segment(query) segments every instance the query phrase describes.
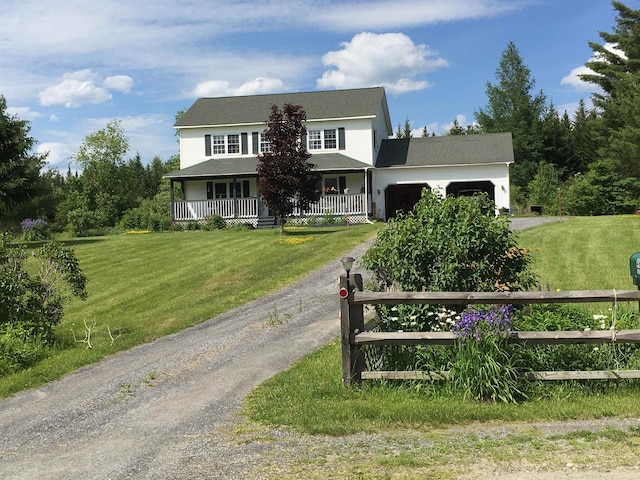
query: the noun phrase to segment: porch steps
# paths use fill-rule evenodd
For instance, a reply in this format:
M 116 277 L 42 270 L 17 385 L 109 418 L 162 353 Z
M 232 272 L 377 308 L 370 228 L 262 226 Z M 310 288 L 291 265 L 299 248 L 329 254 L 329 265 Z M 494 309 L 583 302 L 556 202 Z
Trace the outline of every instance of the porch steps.
M 258 229 L 275 228 L 276 224 L 275 219 L 275 217 L 271 216 L 267 217 L 259 217 L 257 223 L 256 228 Z

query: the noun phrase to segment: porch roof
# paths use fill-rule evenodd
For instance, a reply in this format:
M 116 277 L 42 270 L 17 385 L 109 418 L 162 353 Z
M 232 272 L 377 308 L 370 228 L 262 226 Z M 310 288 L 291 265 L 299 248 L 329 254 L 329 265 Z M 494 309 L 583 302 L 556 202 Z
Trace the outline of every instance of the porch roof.
M 377 168 L 402 167 L 437 166 L 468 165 L 493 164 L 498 163 L 509 164 L 514 162 L 512 138 L 511 133 L 496 133 L 492 134 L 452 135 L 434 137 L 399 139 L 383 139 L 376 165 Z
M 165 175 L 164 178 L 175 179 L 188 179 L 229 176 L 257 176 L 258 157 L 250 156 L 252 157 L 240 157 L 220 158 L 210 159 L 189 167 L 171 172 Z M 316 171 L 321 172 L 348 171 L 357 171 L 372 167 L 367 164 L 338 153 L 312 155 L 309 161 L 317 166 Z

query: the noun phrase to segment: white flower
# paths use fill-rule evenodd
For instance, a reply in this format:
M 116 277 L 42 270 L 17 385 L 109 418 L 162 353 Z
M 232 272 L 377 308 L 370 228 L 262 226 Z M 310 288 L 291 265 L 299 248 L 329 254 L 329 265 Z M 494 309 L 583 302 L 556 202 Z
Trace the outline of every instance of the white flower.
M 584 330 L 584 332 L 590 332 L 591 328 L 590 330 L 590 327 L 585 327 Z

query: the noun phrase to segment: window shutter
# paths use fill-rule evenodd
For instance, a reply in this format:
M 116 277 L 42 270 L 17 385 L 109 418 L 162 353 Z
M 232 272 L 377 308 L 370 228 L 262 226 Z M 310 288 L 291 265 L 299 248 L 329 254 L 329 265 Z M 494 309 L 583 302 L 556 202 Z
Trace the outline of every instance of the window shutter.
M 253 132 L 252 135 L 252 142 L 253 152 L 254 154 L 258 154 L 259 152 L 259 132 Z
M 344 150 L 346 149 L 345 142 L 345 130 L 343 127 L 339 128 L 338 129 L 338 144 L 339 150 Z
M 307 136 L 306 134 L 301 136 L 301 145 L 307 147 Z
M 241 133 L 241 154 L 248 154 L 248 142 L 247 133 Z
M 211 147 L 211 135 L 205 135 L 205 156 L 211 156 L 212 152 Z

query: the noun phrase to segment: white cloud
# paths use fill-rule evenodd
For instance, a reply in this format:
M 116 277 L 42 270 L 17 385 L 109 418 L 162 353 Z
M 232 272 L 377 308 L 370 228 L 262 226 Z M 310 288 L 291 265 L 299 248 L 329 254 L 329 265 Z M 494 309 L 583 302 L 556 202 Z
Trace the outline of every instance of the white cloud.
M 595 75 L 594 71 L 584 65 L 572 69 L 570 73 L 561 79 L 561 84 L 569 86 L 576 90 L 580 90 L 590 92 L 601 89 L 600 87 L 594 84 L 583 81 L 579 76 L 584 74 Z M 623 51 L 616 47 L 617 45 L 609 43 L 605 43 L 604 48 L 610 52 L 626 60 L 626 56 Z M 587 61 L 589 62 L 596 61 L 603 61 L 604 59 L 602 55 L 597 53 Z
M 284 84 L 280 79 L 259 77 L 234 88 L 228 81 L 214 80 L 210 80 L 199 83 L 189 95 L 197 97 L 211 97 L 230 96 L 251 95 L 273 93 L 279 93 L 286 89 Z
M 102 83 L 102 86 L 98 86 L 99 79 L 99 75 L 88 69 L 84 69 L 73 72 L 65 73 L 62 77 L 62 81 L 56 85 L 48 87 L 39 93 L 40 103 L 44 106 L 59 105 L 63 105 L 68 108 L 78 107 L 83 104 L 98 104 L 106 102 L 112 98 L 110 90 L 115 90 L 125 93 L 130 93 L 134 83 L 133 79 L 126 75 L 118 75 L 106 77 Z
M 9 115 L 13 116 L 17 116 L 21 120 L 27 120 L 31 121 L 42 117 L 42 114 L 36 111 L 34 111 L 29 107 L 7 107 L 6 111 Z
M 104 88 L 96 86 L 94 82 L 96 75 L 88 69 L 64 74 L 63 79 L 59 84 L 49 87 L 39 93 L 40 102 L 43 106 L 58 105 L 64 105 L 68 108 L 76 107 L 82 104 L 88 103 L 97 104 L 105 102 L 111 99 L 111 94 Z
M 71 156 L 73 151 L 69 144 L 57 142 L 48 142 L 37 145 L 37 153 L 42 153 L 49 152 L 46 161 L 49 167 L 62 171 L 66 171 L 69 163 L 71 162 Z
M 585 74 L 594 74 L 595 72 L 585 66 L 580 66 L 571 70 L 569 74 L 562 78 L 560 83 L 571 87 L 577 90 L 591 91 L 595 88 L 594 84 L 589 83 L 582 80 L 579 76 Z
M 134 82 L 132 78 L 126 75 L 117 75 L 115 76 L 110 76 L 105 79 L 103 83 L 103 87 L 109 90 L 117 90 L 123 93 L 130 93 L 133 86 Z
M 333 88 L 337 89 L 376 86 L 384 86 L 391 93 L 403 93 L 427 88 L 430 84 L 426 80 L 417 78 L 427 72 L 448 66 L 447 60 L 437 57 L 424 45 L 415 45 L 409 37 L 401 33 L 378 34 L 365 32 L 354 36 L 351 41 L 342 43 L 342 50 L 328 52 L 322 59 L 325 66 L 333 68 L 324 72 L 321 78 L 317 80 L 317 87 L 323 89 Z

